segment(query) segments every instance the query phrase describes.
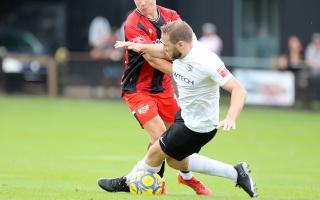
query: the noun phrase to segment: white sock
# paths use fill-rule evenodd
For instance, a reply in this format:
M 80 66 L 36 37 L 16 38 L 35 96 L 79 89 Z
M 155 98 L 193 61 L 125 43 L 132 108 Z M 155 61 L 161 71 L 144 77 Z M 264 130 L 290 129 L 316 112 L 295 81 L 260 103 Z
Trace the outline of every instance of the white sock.
M 189 157 L 189 161 L 188 170 L 190 171 L 216 176 L 224 177 L 232 180 L 236 183 L 237 179 L 238 174 L 234 167 L 231 165 L 220 162 L 198 154 L 193 154 Z
M 191 180 L 193 175 L 192 176 L 192 172 L 188 171 L 190 172 L 183 172 L 179 171 L 179 173 L 184 180 Z
M 150 171 L 156 173 L 160 171 L 161 167 L 161 165 L 156 167 L 153 167 L 149 165 L 143 160 L 139 161 L 137 163 L 131 171 L 130 173 L 125 176 L 127 178 L 126 183 L 129 187 L 130 181 L 133 177 L 138 171 Z

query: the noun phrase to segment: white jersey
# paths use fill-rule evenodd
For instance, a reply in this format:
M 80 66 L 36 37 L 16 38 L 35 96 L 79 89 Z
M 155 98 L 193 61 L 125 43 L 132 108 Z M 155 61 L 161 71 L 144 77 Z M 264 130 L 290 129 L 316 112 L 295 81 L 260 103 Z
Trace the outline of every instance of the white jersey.
M 224 64 L 218 56 L 204 47 L 201 43 L 194 39 L 192 50 L 184 58 L 173 60 L 173 76 L 178 88 L 179 96 L 179 101 L 181 109 L 181 115 L 186 126 L 193 131 L 201 133 L 206 133 L 215 129 L 214 125 L 216 125 L 219 121 L 219 98 L 220 96 L 219 87 L 225 84 L 232 76 L 232 75 L 226 68 Z

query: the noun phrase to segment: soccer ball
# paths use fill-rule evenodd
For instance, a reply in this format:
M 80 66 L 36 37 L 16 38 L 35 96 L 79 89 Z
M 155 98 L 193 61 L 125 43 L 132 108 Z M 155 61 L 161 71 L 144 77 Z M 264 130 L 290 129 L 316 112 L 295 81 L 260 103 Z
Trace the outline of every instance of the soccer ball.
M 152 172 L 140 171 L 136 173 L 130 182 L 130 191 L 132 194 L 139 195 L 161 195 L 163 182 L 161 178 L 158 174 Z

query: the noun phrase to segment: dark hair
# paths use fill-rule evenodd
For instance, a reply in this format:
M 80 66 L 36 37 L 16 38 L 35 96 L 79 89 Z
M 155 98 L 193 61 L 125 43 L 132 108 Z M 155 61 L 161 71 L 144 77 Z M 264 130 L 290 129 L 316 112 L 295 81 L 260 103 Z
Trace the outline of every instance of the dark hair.
M 180 41 L 184 41 L 189 43 L 192 42 L 193 35 L 193 31 L 191 27 L 184 21 L 179 20 L 179 21 L 170 22 L 165 25 L 164 24 L 161 28 L 162 34 L 169 34 L 170 42 L 174 44 L 175 44 Z

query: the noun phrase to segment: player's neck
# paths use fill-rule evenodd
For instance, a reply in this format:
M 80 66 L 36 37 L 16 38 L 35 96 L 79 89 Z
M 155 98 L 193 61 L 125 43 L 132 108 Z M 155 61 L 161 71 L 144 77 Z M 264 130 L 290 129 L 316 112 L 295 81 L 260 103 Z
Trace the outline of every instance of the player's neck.
M 146 17 L 150 20 L 155 21 L 159 18 L 159 14 L 160 15 L 157 6 L 154 10 L 148 13 L 144 13 L 142 12 L 138 9 L 137 9 L 140 14 Z
M 156 21 L 157 20 L 159 16 L 158 9 L 156 8 L 153 12 L 145 16 L 147 17 L 147 18 L 153 21 Z

